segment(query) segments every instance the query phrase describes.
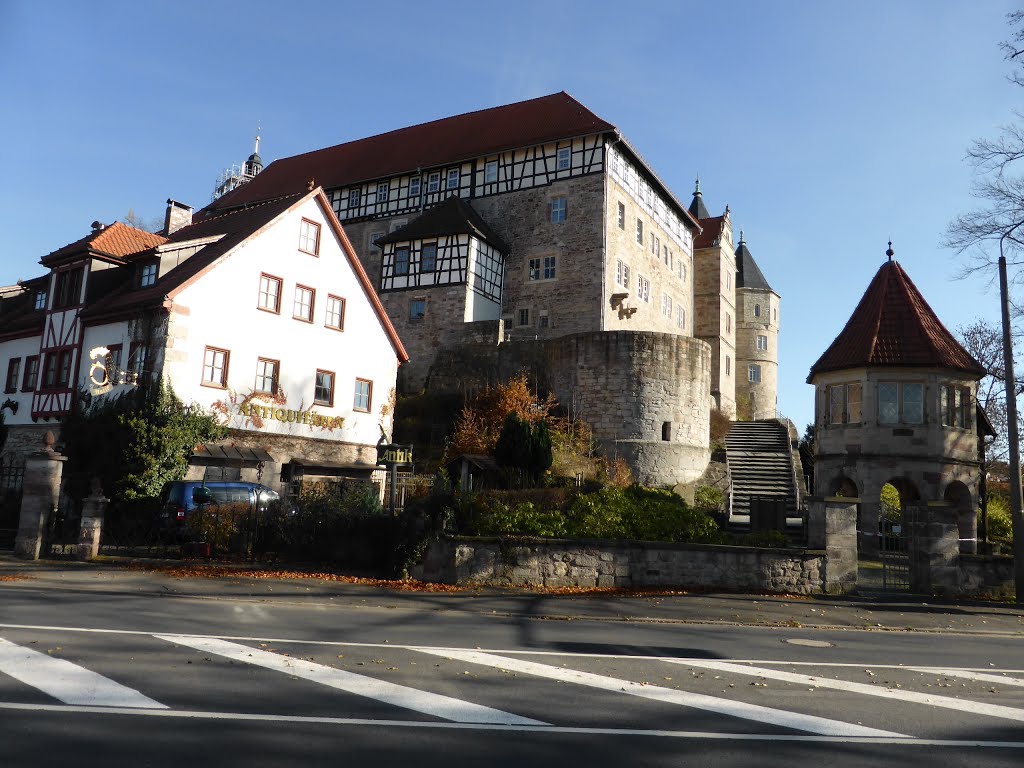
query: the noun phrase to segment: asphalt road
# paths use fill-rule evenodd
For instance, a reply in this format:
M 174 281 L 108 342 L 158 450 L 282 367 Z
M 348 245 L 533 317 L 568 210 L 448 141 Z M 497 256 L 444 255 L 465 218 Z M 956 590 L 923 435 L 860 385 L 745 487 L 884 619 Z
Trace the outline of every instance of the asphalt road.
M 1024 612 L 1007 605 L 933 603 L 920 601 L 806 600 L 727 595 L 682 595 L 647 597 L 567 597 L 508 592 L 414 593 L 312 580 L 187 579 L 95 566 L 20 563 L 0 557 L 0 766 L 264 766 L 459 765 L 516 766 L 552 759 L 597 765 L 775 766 L 808 759 L 843 766 L 1021 765 L 1024 755 Z

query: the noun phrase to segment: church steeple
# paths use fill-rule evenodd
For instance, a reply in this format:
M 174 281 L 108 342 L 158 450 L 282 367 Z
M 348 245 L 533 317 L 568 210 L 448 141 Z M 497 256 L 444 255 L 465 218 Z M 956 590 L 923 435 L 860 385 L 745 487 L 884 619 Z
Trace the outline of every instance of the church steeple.
M 263 163 L 258 153 L 260 138 L 260 130 L 258 126 L 255 142 L 254 152 L 247 159 L 244 166 L 244 171 L 245 175 L 251 178 L 260 173 L 263 169 Z
M 710 214 L 706 208 L 702 198 L 702 194 L 700 190 L 700 181 L 698 176 L 695 185 L 695 189 L 691 203 L 688 210 L 697 220 L 711 218 Z

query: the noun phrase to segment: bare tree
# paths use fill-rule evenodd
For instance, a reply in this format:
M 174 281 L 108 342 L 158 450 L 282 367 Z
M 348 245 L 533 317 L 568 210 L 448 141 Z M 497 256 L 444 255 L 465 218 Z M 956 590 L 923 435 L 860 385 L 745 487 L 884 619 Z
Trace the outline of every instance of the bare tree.
M 977 318 L 972 324 L 957 328 L 956 333 L 965 349 L 982 365 L 987 374 L 978 383 L 977 400 L 997 434 L 986 440 L 986 462 L 990 465 L 994 462 L 1005 462 L 1008 457 L 1008 431 L 1005 392 L 1006 379 L 1002 345 L 1001 329 L 994 323 Z M 1017 394 L 1024 394 L 1024 385 L 1017 381 Z M 1024 422 L 1020 422 L 1020 428 L 1024 432 Z

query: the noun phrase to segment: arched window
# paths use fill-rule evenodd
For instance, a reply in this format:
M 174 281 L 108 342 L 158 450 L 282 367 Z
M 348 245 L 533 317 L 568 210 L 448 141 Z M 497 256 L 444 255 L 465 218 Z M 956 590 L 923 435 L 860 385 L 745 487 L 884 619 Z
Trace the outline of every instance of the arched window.
M 760 305 L 755 303 L 754 308 L 754 316 L 756 317 L 760 317 L 761 311 Z

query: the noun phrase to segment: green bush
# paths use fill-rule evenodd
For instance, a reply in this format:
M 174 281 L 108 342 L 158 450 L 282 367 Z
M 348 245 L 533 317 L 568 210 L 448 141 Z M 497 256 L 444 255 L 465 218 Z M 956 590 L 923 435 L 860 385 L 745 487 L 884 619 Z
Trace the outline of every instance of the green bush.
M 987 508 L 987 516 L 988 528 L 987 535 L 989 540 L 1012 543 L 1012 520 L 1011 513 L 1007 499 L 1000 496 L 989 496 Z
M 716 512 L 722 508 L 724 504 L 725 498 L 723 491 L 717 488 L 710 486 L 702 486 L 696 489 L 694 496 L 694 506 L 699 509 L 708 512 Z

